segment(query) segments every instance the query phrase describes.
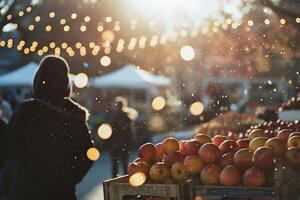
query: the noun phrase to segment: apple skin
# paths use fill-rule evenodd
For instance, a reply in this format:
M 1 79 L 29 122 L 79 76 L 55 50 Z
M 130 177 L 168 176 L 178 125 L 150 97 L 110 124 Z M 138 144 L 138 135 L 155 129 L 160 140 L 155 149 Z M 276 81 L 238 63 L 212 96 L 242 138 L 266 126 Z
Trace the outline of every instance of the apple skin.
M 156 149 L 154 145 L 155 144 L 149 143 L 145 143 L 147 144 L 143 144 L 138 150 L 138 154 L 141 159 L 142 160 L 146 162 L 150 162 L 154 161 L 156 154 Z
M 266 171 L 270 171 L 274 169 L 276 161 L 275 155 L 272 149 L 268 147 L 260 147 L 254 152 L 253 157 L 253 162 L 255 166 L 261 169 Z
M 234 154 L 232 153 L 226 153 L 224 154 L 223 154 L 220 160 L 219 165 L 223 168 L 229 165 L 232 165 L 233 163 L 233 158 Z
M 220 159 L 222 155 L 222 153 L 218 146 L 212 143 L 207 143 L 203 145 L 202 145 L 198 152 L 199 156 L 200 156 L 204 163 L 209 164 L 216 164 Z
M 142 161 L 140 162 L 133 162 L 128 165 L 127 173 L 129 177 L 130 176 L 131 176 L 136 173 L 141 172 L 146 175 L 147 178 L 149 175 L 150 167 L 148 163 Z
M 236 140 L 238 140 L 238 136 L 232 132 L 229 132 L 227 136 L 228 140 L 238 141 Z
M 266 176 L 263 170 L 260 169 L 256 167 L 252 167 L 247 170 L 246 171 L 243 176 L 243 185 L 247 187 L 261 187 L 265 185 L 266 183 Z
M 290 137 L 287 143 L 287 147 L 290 148 L 291 147 L 295 147 L 300 148 L 300 136 L 293 136 L 291 137 Z
M 252 161 L 253 155 L 252 151 L 248 148 L 244 148 L 239 150 L 234 154 L 233 161 L 234 165 L 235 165 L 240 168 L 244 170 L 245 170 L 253 166 L 253 162 Z
M 165 163 L 168 167 L 172 167 L 172 165 L 176 162 L 183 162 L 185 158 L 185 155 L 179 151 L 175 151 L 177 152 L 172 152 L 168 154 L 164 157 L 164 161 Z
M 184 160 L 184 165 L 187 172 L 193 175 L 194 174 L 199 174 L 203 168 L 204 167 L 204 163 L 199 155 L 190 155 L 192 156 L 187 156 Z
M 212 143 L 212 141 L 211 137 L 205 134 L 202 134 L 200 133 L 196 135 L 195 134 L 194 139 L 198 140 L 198 141 L 200 144 L 201 145 L 208 143 Z
M 280 130 L 277 134 L 277 138 L 278 138 L 283 141 L 284 144 L 288 144 L 287 143 L 290 133 L 293 131 L 290 129 L 284 129 Z
M 275 155 L 275 156 L 279 157 L 283 155 L 284 155 L 285 152 L 287 148 L 286 147 L 286 146 L 283 141 L 278 138 L 274 137 L 275 138 L 272 138 L 266 141 L 265 146 L 270 147 L 273 151 Z
M 167 180 L 170 176 L 170 171 L 169 167 L 162 162 L 159 162 L 155 164 L 150 168 L 150 177 L 153 182 L 158 183 L 162 183 Z
M 213 164 L 214 165 L 207 165 L 202 169 L 200 174 L 201 182 L 204 185 L 219 185 L 219 179 L 221 171 L 222 170 L 221 167 Z
M 185 146 L 185 142 L 186 144 L 187 140 L 181 140 L 177 143 L 179 143 L 179 151 L 184 152 L 185 152 L 185 148 L 184 150 Z
M 162 143 L 159 143 L 155 144 L 156 151 L 156 155 L 162 159 L 164 155 L 162 147 Z
M 249 134 L 248 138 L 251 142 L 254 138 L 261 137 L 266 137 L 266 135 L 263 129 L 256 129 L 252 130 Z
M 238 147 L 236 141 L 232 140 L 225 140 L 225 141 L 221 143 L 219 147 L 221 151 L 223 154 L 228 153 L 235 153 L 237 151 Z
M 238 139 L 240 140 L 236 140 L 238 141 L 236 142 L 238 146 L 238 149 L 248 148 L 249 146 L 250 140 L 248 139 Z
M 289 166 L 296 168 L 300 168 L 300 149 L 295 147 L 292 147 L 288 148 L 288 149 L 285 154 L 285 158 Z
M 184 151 L 182 151 L 184 154 L 188 156 L 189 155 L 197 155 L 198 153 L 198 151 L 201 145 L 198 141 L 199 140 L 193 139 L 189 140 L 184 143 Z
M 168 137 L 170 138 L 166 138 L 162 143 L 162 147 L 164 154 L 166 154 L 180 150 L 179 149 L 179 145 L 178 141 L 174 138 L 172 137 Z
M 227 140 L 227 137 L 222 135 L 217 135 L 213 137 L 212 142 L 214 144 L 218 146 L 224 141 Z
M 289 139 L 290 138 L 294 136 L 300 136 L 300 132 L 293 132 L 289 135 Z
M 250 141 L 249 145 L 249 149 L 254 152 L 255 150 L 261 147 L 265 146 L 265 144 L 268 139 L 267 137 L 258 137 L 256 138 L 251 141 Z
M 242 179 L 242 175 L 241 170 L 237 167 L 233 165 L 229 165 L 222 169 L 219 180 L 221 184 L 221 185 L 226 186 L 236 186 L 240 185 Z
M 183 163 L 181 162 L 176 162 L 172 165 L 171 170 L 171 175 L 174 181 L 178 183 L 185 183 L 187 181 L 188 177 L 186 171 L 186 170 Z

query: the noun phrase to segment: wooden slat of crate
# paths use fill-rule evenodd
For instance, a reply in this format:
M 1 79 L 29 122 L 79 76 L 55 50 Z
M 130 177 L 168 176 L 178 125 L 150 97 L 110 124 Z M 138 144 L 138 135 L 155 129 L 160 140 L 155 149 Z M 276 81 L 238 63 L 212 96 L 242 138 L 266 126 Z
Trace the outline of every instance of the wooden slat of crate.
M 167 200 L 171 198 L 178 200 L 184 200 L 187 198 L 184 198 L 182 193 L 182 189 L 180 185 L 170 184 L 145 184 L 139 187 L 133 187 L 129 184 L 128 183 L 128 178 L 129 177 L 125 176 L 124 177 L 116 178 L 117 179 L 112 179 L 103 183 L 104 197 L 105 200 L 122 200 L 124 196 L 140 196 L 163 197 Z
M 273 200 L 278 200 L 279 198 L 278 190 L 275 188 L 259 188 L 239 187 L 233 187 L 213 186 L 195 186 L 194 191 L 194 196 L 208 197 L 207 199 L 211 199 L 209 197 L 212 199 L 220 199 L 224 197 L 232 197 L 257 198 L 261 198 Z

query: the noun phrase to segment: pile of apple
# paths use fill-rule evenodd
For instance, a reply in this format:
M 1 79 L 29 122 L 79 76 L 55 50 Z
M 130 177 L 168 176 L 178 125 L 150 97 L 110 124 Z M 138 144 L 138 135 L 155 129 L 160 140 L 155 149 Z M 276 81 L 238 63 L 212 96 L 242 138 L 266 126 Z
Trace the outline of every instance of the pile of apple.
M 196 134 L 193 139 L 187 140 L 179 141 L 171 137 L 158 144 L 147 143 L 142 145 L 138 151 L 138 158 L 128 166 L 128 172 L 129 177 L 139 172 L 145 175 L 148 183 L 161 183 L 165 184 L 184 183 L 188 180 L 197 178 L 201 185 L 207 185 L 237 186 L 256 187 L 262 187 L 266 185 L 268 181 L 268 177 L 272 177 L 275 166 L 278 159 L 283 160 L 289 166 L 299 170 L 300 168 L 300 132 L 293 132 L 289 129 L 284 129 L 276 131 L 276 136 L 272 137 L 262 129 L 253 129 L 248 133 L 246 137 L 239 139 L 232 137 L 217 135 L 212 138 L 205 134 Z

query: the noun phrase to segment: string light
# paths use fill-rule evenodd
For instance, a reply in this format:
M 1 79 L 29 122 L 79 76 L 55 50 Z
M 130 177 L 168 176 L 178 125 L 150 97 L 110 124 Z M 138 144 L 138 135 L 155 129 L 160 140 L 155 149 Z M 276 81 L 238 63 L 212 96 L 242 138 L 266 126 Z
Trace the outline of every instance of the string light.
M 85 22 L 90 22 L 91 18 L 88 16 L 87 15 L 84 19 Z
M 54 18 L 55 17 L 55 13 L 54 12 L 50 12 L 49 15 L 50 18 Z
M 53 29 L 52 28 L 50 25 L 47 25 L 45 28 L 46 31 L 49 32 Z
M 36 22 L 40 22 L 41 18 L 40 16 L 36 16 L 35 19 Z
M 66 26 L 63 27 L 65 28 L 63 28 L 65 32 L 67 32 L 71 29 L 70 28 L 67 24 Z
M 111 23 L 112 21 L 112 17 L 108 16 L 108 18 L 107 16 L 105 20 L 107 23 Z
M 282 25 L 286 24 L 286 20 L 282 18 L 281 20 L 280 18 L 280 24 L 282 24 Z
M 71 19 L 76 19 L 77 18 L 77 14 L 76 13 L 72 13 L 71 15 Z

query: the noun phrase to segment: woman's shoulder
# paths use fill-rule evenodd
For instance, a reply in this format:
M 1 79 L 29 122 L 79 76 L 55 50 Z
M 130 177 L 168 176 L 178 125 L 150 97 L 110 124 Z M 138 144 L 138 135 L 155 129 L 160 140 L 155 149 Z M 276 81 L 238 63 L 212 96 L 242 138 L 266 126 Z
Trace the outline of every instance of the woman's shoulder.
M 70 98 L 65 98 L 63 108 L 64 111 L 70 114 L 76 116 L 74 117 L 79 117 L 85 119 L 83 120 L 87 121 L 89 117 L 89 113 L 87 109 L 81 105 Z

